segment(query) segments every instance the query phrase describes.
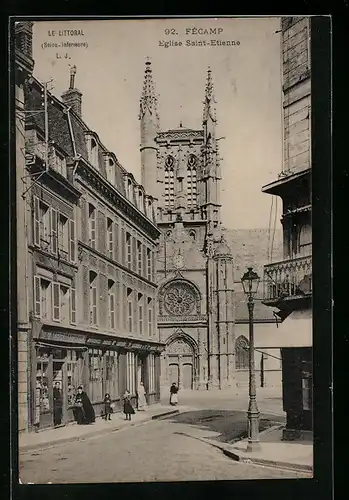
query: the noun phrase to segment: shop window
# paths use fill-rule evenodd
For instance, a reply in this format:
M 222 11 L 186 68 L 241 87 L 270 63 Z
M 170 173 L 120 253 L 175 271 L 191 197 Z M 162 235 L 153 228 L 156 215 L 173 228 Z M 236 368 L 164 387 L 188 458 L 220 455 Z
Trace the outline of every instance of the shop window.
M 135 353 L 133 352 L 127 352 L 126 356 L 127 360 L 127 374 L 126 379 L 127 383 L 127 387 L 131 394 L 135 394 L 136 386 L 136 374 L 135 357 Z
M 98 314 L 97 307 L 97 275 L 94 271 L 90 271 L 89 275 L 90 293 L 90 323 L 93 325 L 97 325 Z
M 67 397 L 68 407 L 73 405 L 77 389 L 80 385 L 84 386 L 84 367 L 83 352 L 79 350 L 67 350 L 67 358 L 66 362 L 67 370 Z
M 98 349 L 90 349 L 88 354 L 89 358 L 89 396 L 92 402 L 103 401 L 103 358 L 102 351 Z
M 108 308 L 109 324 L 109 328 L 111 329 L 115 329 L 115 284 L 113 280 L 108 280 Z
M 150 353 L 148 357 L 148 379 L 149 389 L 148 387 L 149 392 L 154 392 L 155 390 L 155 358 L 153 353 Z
M 239 336 L 236 341 L 235 346 L 235 366 L 237 370 L 247 370 L 249 367 L 249 344 L 247 339 L 243 336 Z
M 106 351 L 105 356 L 105 375 L 104 388 L 103 393 L 109 393 L 112 399 L 119 397 L 119 389 L 118 384 L 119 386 L 118 375 L 118 353 L 115 351 Z

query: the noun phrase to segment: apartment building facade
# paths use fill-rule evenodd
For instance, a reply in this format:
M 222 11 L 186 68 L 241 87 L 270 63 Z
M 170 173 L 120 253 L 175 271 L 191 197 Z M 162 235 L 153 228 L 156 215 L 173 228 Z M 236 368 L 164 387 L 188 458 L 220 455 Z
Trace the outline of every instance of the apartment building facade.
M 25 239 L 28 251 L 19 248 L 18 260 L 27 262 L 27 281 L 18 300 L 28 304 L 28 336 L 26 344 L 27 372 L 25 387 L 19 380 L 19 391 L 27 394 L 22 414 L 27 416 L 19 419 L 19 431 L 53 426 L 53 386 L 58 382 L 63 398 L 63 424 L 73 420 L 72 404 L 77 387 L 81 384 L 89 396 L 98 416 L 103 410 L 103 396 L 108 392 L 118 408 L 121 404 L 121 396 L 127 387 L 135 399 L 139 381 L 144 383 L 150 405 L 160 398 L 160 353 L 163 347 L 156 329 L 156 299 L 155 258 L 159 233 L 154 220 L 153 199 L 120 164 L 115 154 L 107 150 L 96 133 L 88 128 L 82 118 L 82 94 L 75 86 L 75 67 L 71 71 L 69 88 L 59 100 L 40 82 L 34 78 L 27 79 L 24 90 L 25 124 L 25 170 L 23 203 L 18 211 L 26 214 Z
M 263 192 L 278 196 L 283 200 L 282 220 L 284 260 L 270 264 L 264 267 L 265 296 L 264 303 L 268 306 L 277 308 L 280 319 L 277 332 L 278 341 L 281 348 L 283 380 L 283 404 L 288 419 L 284 433 L 285 438 L 298 438 L 302 432 L 312 430 L 312 342 L 313 338 L 312 323 L 312 234 L 311 211 L 311 169 L 312 165 L 311 148 L 311 17 L 287 17 L 281 21 L 283 90 L 284 156 L 282 169 L 277 180 L 263 187 Z

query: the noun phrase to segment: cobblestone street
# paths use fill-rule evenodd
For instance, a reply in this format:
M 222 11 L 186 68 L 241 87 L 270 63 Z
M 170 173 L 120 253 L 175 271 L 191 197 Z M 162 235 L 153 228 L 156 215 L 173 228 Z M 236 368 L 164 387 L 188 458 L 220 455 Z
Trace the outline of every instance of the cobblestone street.
M 310 477 L 305 473 L 296 472 L 235 462 L 226 456 L 219 450 L 195 439 L 178 434 L 191 429 L 191 423 L 180 423 L 169 420 L 149 422 L 138 427 L 87 439 L 68 443 L 46 449 L 20 454 L 20 478 L 23 483 L 72 483 L 117 482 L 175 481 L 283 478 L 293 478 Z

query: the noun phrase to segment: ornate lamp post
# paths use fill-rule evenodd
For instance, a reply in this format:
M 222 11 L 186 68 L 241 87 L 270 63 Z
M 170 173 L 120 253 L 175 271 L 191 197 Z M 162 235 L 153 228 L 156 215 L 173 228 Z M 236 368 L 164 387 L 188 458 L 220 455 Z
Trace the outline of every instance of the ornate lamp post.
M 257 292 L 260 279 L 257 273 L 253 271 L 252 267 L 249 267 L 247 272 L 243 276 L 241 280 L 244 292 L 247 298 L 247 302 L 249 314 L 249 405 L 247 414 L 248 418 L 248 440 L 247 451 L 255 451 L 260 449 L 259 434 L 259 412 L 256 399 L 256 385 L 255 370 L 254 347 L 253 317 L 254 303 L 254 297 Z

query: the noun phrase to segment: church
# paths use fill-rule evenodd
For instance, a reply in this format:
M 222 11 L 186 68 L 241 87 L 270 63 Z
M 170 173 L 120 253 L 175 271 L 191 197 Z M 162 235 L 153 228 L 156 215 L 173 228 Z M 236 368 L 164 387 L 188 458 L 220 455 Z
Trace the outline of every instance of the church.
M 198 130 L 189 129 L 180 124 L 179 128 L 163 131 L 160 127 L 157 98 L 153 78 L 151 62 L 147 60 L 140 103 L 140 119 L 142 183 L 146 191 L 156 199 L 156 222 L 161 232 L 157 262 L 158 308 L 157 322 L 161 342 L 167 345 L 161 356 L 161 388 L 166 389 L 175 381 L 181 389 L 223 389 L 235 386 L 234 333 L 234 299 L 233 256 L 224 238 L 220 212 L 220 196 L 221 172 L 216 129 L 215 101 L 212 74 L 209 67 L 204 94 L 202 128 Z

